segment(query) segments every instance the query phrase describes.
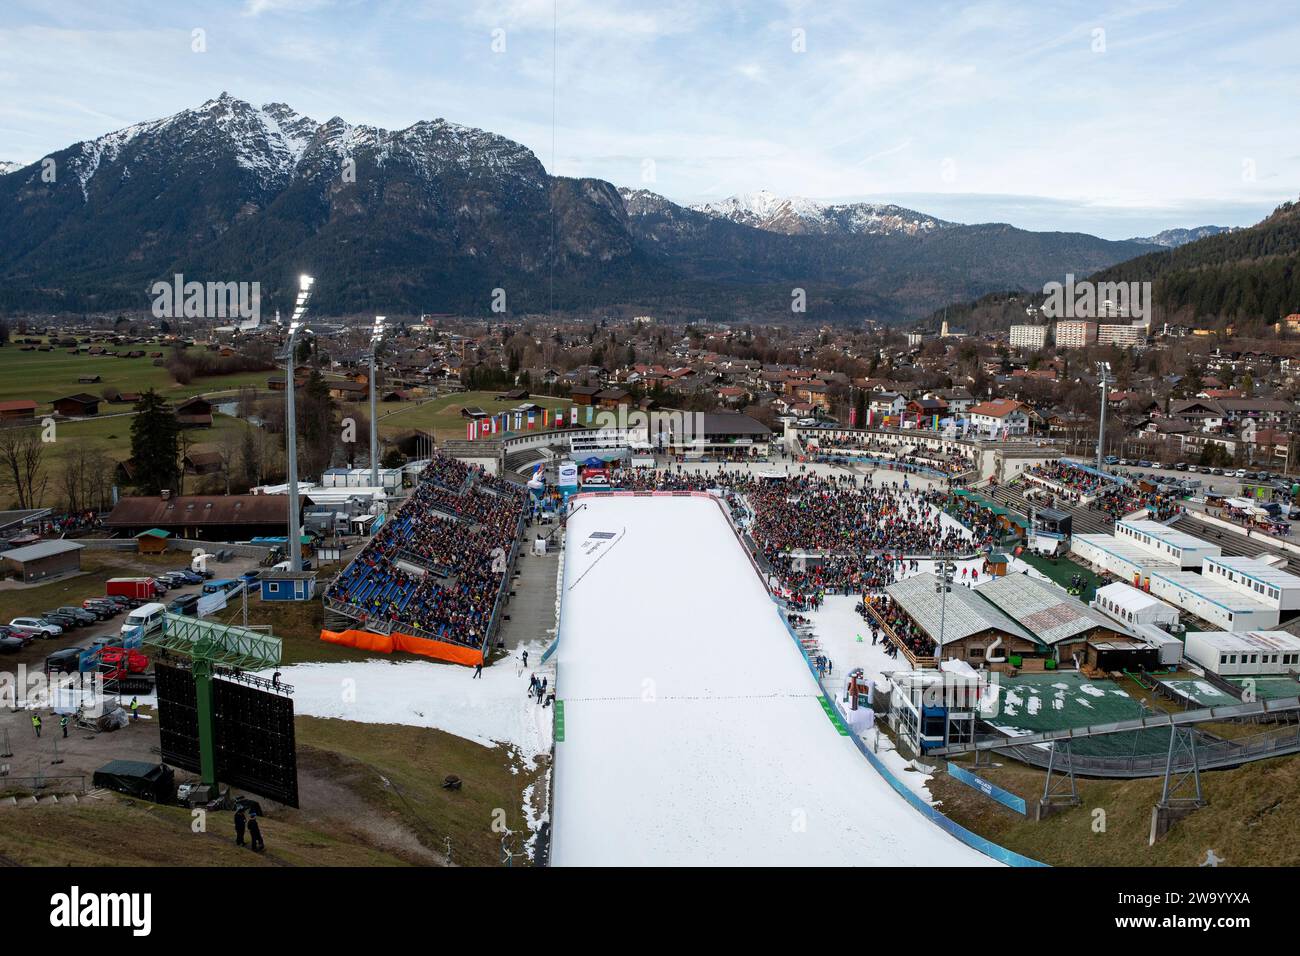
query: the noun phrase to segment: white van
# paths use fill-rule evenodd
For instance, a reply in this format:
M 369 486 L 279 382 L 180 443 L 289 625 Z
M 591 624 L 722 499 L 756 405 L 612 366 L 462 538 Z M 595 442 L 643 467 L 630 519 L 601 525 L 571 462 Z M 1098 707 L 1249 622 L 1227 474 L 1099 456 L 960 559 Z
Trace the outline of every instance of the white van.
M 139 631 L 142 637 L 162 628 L 164 615 L 166 608 L 163 603 L 147 603 L 130 612 L 120 629 L 120 633 L 123 638 L 133 637 Z

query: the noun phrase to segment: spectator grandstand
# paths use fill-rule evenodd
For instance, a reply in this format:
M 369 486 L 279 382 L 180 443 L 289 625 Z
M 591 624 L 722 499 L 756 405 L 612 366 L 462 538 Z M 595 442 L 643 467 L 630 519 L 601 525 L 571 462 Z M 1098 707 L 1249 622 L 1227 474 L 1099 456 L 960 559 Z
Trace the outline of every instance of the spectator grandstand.
M 521 531 L 525 502 L 525 490 L 455 459 L 436 454 L 405 504 L 377 533 L 354 560 L 329 585 L 325 597 L 331 608 L 363 622 L 368 628 L 383 633 L 396 631 L 480 649 L 486 642 Z

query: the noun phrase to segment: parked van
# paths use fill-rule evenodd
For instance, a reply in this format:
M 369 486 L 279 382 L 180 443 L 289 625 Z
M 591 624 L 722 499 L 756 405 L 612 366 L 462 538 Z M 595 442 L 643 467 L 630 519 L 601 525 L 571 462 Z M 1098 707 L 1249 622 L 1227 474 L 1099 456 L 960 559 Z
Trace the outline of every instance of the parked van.
M 161 629 L 163 625 L 163 618 L 166 608 L 163 604 L 154 602 L 143 605 L 130 612 L 120 630 L 123 639 L 134 637 L 138 634 L 143 637 Z

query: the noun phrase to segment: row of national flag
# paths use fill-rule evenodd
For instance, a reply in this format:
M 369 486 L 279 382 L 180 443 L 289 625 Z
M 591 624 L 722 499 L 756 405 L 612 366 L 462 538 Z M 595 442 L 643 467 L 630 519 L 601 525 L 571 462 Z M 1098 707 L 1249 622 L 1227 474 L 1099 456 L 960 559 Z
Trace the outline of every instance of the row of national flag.
M 472 419 L 466 423 L 467 437 L 470 441 L 502 434 L 527 430 L 552 428 L 573 427 L 579 425 L 579 407 L 571 406 L 566 409 L 544 409 L 525 412 L 516 410 L 505 411 L 487 417 Z M 585 423 L 592 424 L 595 410 L 593 406 L 585 406 Z

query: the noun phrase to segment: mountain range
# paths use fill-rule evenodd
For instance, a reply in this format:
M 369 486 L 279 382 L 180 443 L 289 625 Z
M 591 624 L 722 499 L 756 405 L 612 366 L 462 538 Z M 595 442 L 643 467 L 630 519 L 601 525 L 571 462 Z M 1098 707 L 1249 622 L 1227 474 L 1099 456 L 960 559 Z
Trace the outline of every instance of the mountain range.
M 0 310 L 113 310 L 148 306 L 147 287 L 178 272 L 188 279 L 261 282 L 263 308 L 287 307 L 299 272 L 318 276 L 313 308 L 326 312 L 488 312 L 496 288 L 504 289 L 510 313 L 627 305 L 674 317 L 791 319 L 792 289 L 805 289 L 809 318 L 820 321 L 901 320 L 922 316 L 938 305 L 998 289 L 1035 288 L 1066 273 L 1086 274 L 1151 250 L 1148 242 L 1110 241 L 1080 233 L 1024 231 L 1006 224 L 956 224 L 897 206 L 865 203 L 827 204 L 757 193 L 690 208 L 643 190 L 619 189 L 604 180 L 551 176 L 530 149 L 497 134 L 436 119 L 394 131 L 332 119 L 320 123 L 279 102 L 258 107 L 225 93 L 195 108 L 55 151 L 53 183 L 36 162 L 0 176 Z
M 1150 245 L 1173 248 L 1211 236 L 1239 231 L 1242 227 L 1226 227 L 1214 225 L 1206 225 L 1192 228 L 1176 228 L 1164 230 L 1154 236 L 1135 238 L 1130 241 Z

